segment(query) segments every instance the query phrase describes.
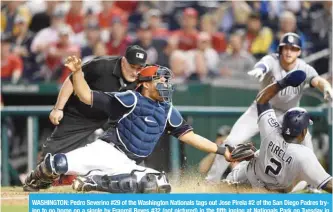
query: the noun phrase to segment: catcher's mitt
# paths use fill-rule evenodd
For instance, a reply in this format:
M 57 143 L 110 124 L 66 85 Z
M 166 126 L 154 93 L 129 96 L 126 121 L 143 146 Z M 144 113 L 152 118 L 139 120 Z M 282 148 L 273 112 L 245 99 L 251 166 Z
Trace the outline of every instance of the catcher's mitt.
M 254 147 L 253 143 L 249 142 L 250 143 L 240 144 L 235 147 L 228 146 L 228 148 L 231 153 L 229 160 L 233 162 L 238 161 L 238 162 L 246 160 L 249 160 L 253 158 L 255 153 L 258 150 Z

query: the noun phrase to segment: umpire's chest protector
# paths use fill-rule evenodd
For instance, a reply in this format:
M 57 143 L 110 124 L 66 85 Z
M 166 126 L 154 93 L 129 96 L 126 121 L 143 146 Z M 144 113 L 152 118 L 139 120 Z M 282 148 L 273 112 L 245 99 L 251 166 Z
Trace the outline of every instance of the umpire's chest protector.
M 168 121 L 172 120 L 179 124 L 171 124 L 174 126 L 182 123 L 182 118 L 179 113 L 174 113 L 169 103 L 159 103 L 142 96 L 140 93 L 134 92 L 125 92 L 132 94 L 124 96 L 120 95 L 115 97 L 125 106 L 132 107 L 131 111 L 123 116 L 119 121 L 117 125 L 117 135 L 119 140 L 126 150 L 132 153 L 138 157 L 145 157 L 151 154 L 154 148 L 164 131 Z M 175 118 L 171 118 L 172 115 Z

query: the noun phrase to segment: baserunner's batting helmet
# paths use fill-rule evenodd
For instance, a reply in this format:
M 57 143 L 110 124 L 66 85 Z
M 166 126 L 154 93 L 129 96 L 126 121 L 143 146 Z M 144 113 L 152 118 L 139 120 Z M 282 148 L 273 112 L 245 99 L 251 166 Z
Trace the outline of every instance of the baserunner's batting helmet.
M 287 45 L 289 45 L 300 49 L 301 50 L 302 45 L 300 37 L 295 33 L 290 33 L 292 32 L 288 33 L 287 33 L 283 35 L 280 41 L 279 46 L 279 52 L 281 51 L 281 47 Z
M 285 114 L 283 118 L 282 127 L 282 133 L 289 136 L 296 137 L 301 134 L 303 130 L 313 123 L 308 112 L 304 109 L 302 108 L 296 107 L 288 110 Z

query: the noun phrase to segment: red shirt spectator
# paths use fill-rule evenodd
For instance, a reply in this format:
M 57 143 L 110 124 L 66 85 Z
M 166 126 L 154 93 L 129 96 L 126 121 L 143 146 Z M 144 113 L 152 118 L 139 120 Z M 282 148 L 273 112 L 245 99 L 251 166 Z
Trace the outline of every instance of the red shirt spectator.
M 175 31 L 174 34 L 178 39 L 178 48 L 181 50 L 186 50 L 195 49 L 197 46 L 198 31 L 196 28 L 198 20 L 198 12 L 193 8 L 186 8 L 183 13 L 183 15 L 181 21 L 182 29 Z
M 119 8 L 126 12 L 128 14 L 130 14 L 134 12 L 137 7 L 138 3 L 137 1 L 116 1 L 114 4 L 114 6 Z
M 46 63 L 49 69 L 50 68 L 52 70 L 62 63 L 62 60 L 71 55 L 78 55 L 80 51 L 80 48 L 77 46 L 73 44 L 64 45 L 60 43 L 54 43 L 53 45 L 52 43 L 49 52 L 49 53 L 46 58 Z
M 5 59 L 1 61 L 1 78 L 4 79 L 10 79 L 12 76 L 13 72 L 17 70 L 22 74 L 23 68 L 23 62 L 21 58 L 13 54 L 9 54 Z
M 212 47 L 219 53 L 225 52 L 227 47 L 227 44 L 224 33 L 219 32 L 215 32 L 217 33 L 212 34 Z
M 82 2 L 80 1 L 71 1 L 71 7 L 65 19 L 66 23 L 70 25 L 71 26 L 74 33 L 78 33 L 84 30 L 84 15 L 82 11 Z
M 218 24 L 215 17 L 211 14 L 206 14 L 202 16 L 200 22 L 200 31 L 206 32 L 210 34 L 211 38 L 212 47 L 219 53 L 225 52 L 227 47 L 227 42 L 224 33 L 218 31 Z
M 127 47 L 131 42 L 130 38 L 127 34 L 127 26 L 123 24 L 123 23 L 120 17 L 115 17 L 112 19 L 111 30 L 110 39 L 109 41 L 106 45 L 107 49 L 109 55 L 123 55 L 125 52 Z
M 84 27 L 84 15 L 82 14 L 78 14 L 68 13 L 66 17 L 66 23 L 70 25 L 72 28 L 74 32 L 74 33 L 78 33 L 83 31 Z
M 178 39 L 178 48 L 181 50 L 188 50 L 195 49 L 197 46 L 198 31 L 195 31 L 191 33 L 186 32 L 182 30 L 178 30 L 173 33 L 173 36 L 176 36 Z
M 111 20 L 115 17 L 120 17 L 123 23 L 123 24 L 127 24 L 128 16 L 125 11 L 124 11 L 111 3 L 113 2 L 103 1 L 103 9 L 100 14 L 99 12 L 98 18 L 100 27 L 103 28 L 108 28 L 110 25 Z
M 126 49 L 131 42 L 130 38 L 127 36 L 121 40 L 122 41 L 118 43 L 111 39 L 106 45 L 108 53 L 108 55 L 123 55 L 125 53 Z
M 51 44 L 50 49 L 49 47 L 48 53 L 46 57 L 46 64 L 51 71 L 55 71 L 55 69 L 59 67 L 62 64 L 63 60 L 69 56 L 73 55 L 80 56 L 80 47 L 70 42 L 69 36 L 72 32 L 70 26 L 64 26 L 58 31 L 59 38 L 58 42 Z M 60 71 L 65 72 L 66 72 L 65 68 L 64 68 Z

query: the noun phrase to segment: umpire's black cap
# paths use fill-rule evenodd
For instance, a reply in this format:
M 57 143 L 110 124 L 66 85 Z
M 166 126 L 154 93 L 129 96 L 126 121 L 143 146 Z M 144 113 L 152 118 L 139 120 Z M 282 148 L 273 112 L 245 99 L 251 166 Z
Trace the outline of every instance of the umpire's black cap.
M 129 64 L 134 65 L 139 65 L 144 66 L 146 65 L 147 55 L 146 51 L 144 49 L 137 45 L 132 45 L 134 46 L 129 46 L 126 50 L 125 57 Z

